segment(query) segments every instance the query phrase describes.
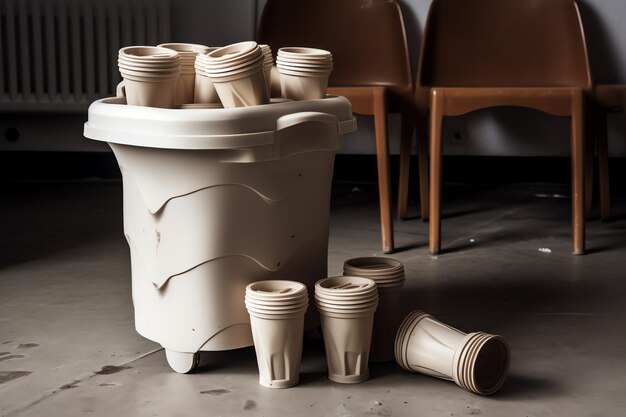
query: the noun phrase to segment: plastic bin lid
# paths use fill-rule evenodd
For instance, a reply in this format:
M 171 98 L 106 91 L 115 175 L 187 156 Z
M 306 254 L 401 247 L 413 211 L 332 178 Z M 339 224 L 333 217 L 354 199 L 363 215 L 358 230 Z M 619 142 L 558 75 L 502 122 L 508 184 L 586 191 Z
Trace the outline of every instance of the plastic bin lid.
M 356 121 L 352 113 L 351 104 L 346 98 L 337 96 L 328 96 L 322 99 L 273 103 L 265 105 L 240 108 L 214 109 L 167 109 L 125 105 L 125 98 L 108 98 L 97 100 L 89 106 L 88 119 L 84 126 L 84 135 L 89 139 L 118 144 L 167 149 L 227 149 L 270 145 L 274 143 L 275 132 L 280 129 L 279 119 L 299 113 L 303 115 L 300 121 L 306 121 L 307 115 L 326 115 L 336 120 L 339 135 L 350 133 L 356 130 Z

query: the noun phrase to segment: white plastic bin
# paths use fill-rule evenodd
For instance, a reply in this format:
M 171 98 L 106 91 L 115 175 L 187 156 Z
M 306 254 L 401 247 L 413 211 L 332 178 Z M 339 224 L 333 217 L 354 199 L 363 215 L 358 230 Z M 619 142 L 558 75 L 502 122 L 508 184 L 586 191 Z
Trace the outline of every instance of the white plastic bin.
M 253 344 L 244 298 L 246 285 L 256 280 L 287 279 L 300 281 L 312 288 L 317 280 L 327 275 L 328 220 L 334 156 L 343 136 L 354 131 L 356 126 L 349 101 L 342 97 L 329 97 L 325 99 L 278 103 L 244 108 L 222 109 L 161 109 L 126 105 L 123 98 L 101 99 L 91 105 L 84 133 L 87 138 L 108 142 L 116 155 L 123 177 L 124 199 L 124 230 L 131 252 L 132 286 L 136 330 L 144 336 L 165 347 L 169 365 L 178 372 L 189 372 L 197 363 L 197 352 L 233 349 Z

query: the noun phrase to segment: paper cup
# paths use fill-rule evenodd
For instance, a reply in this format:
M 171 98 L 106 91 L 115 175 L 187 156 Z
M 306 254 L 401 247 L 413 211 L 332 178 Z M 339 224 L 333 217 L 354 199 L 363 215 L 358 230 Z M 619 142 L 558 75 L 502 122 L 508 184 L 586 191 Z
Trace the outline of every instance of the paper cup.
M 219 97 L 225 108 L 244 107 L 269 103 L 269 96 L 266 83 L 263 72 L 261 67 L 248 76 L 245 72 L 243 76 L 236 75 L 231 77 L 217 78 L 211 78 Z
M 466 334 L 443 323 L 431 316 L 419 311 L 414 311 L 405 318 L 398 331 L 395 342 L 395 356 L 398 363 L 404 369 L 452 381 L 466 390 L 483 395 L 491 395 L 501 387 L 507 375 L 510 361 L 510 350 L 506 341 L 500 336 L 479 332 Z
M 298 384 L 302 350 L 304 319 L 304 312 L 298 316 L 286 319 L 266 319 L 250 314 L 251 325 L 259 372 L 259 383 L 264 386 L 272 388 L 287 388 Z

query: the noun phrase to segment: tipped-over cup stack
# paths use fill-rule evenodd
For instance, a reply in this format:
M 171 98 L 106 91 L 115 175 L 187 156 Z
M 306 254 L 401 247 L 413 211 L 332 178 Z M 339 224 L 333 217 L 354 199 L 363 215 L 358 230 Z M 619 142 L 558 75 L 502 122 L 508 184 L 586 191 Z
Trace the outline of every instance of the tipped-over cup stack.
M 378 293 L 376 283 L 372 280 L 366 278 L 345 276 L 324 278 L 315 284 L 315 302 L 320 315 L 328 368 L 329 379 L 336 382 L 345 383 L 357 383 L 367 380 L 369 376 L 368 362 L 374 316 L 378 303 Z
M 494 394 L 502 385 L 508 372 L 510 358 L 509 344 L 500 336 L 479 332 L 466 334 L 439 321 L 433 317 L 420 311 L 414 311 L 403 320 L 397 335 L 395 345 L 395 354 L 397 362 L 404 369 L 452 381 L 468 391 L 484 395 Z
M 176 51 L 165 48 L 145 46 L 133 46 L 120 49 L 118 57 L 118 64 L 119 70 L 124 80 L 127 104 L 132 105 L 167 108 L 173 108 L 175 104 L 178 79 L 180 72 L 180 58 Z
M 325 97 L 328 84 L 328 80 L 333 67 L 333 62 L 331 53 L 321 49 L 298 47 L 287 47 L 279 49 L 277 56 L 277 68 L 280 74 L 280 79 L 282 96 L 296 100 L 320 99 Z
M 264 55 L 257 43 L 251 41 L 237 43 L 211 51 L 202 60 L 204 73 L 209 77 L 215 87 L 220 100 L 225 108 L 244 107 L 269 103 L 268 89 L 263 70 L 264 64 Z
M 263 45 L 259 45 L 263 54 L 264 58 L 263 65 L 263 70 L 267 85 L 268 89 L 268 93 L 271 98 L 271 76 L 272 70 L 274 63 L 272 51 L 269 45 L 261 44 Z
M 393 259 L 381 257 L 363 257 L 346 260 L 344 264 L 344 275 L 368 278 L 376 282 L 379 298 L 378 308 L 375 314 L 370 357 L 370 362 L 382 362 L 394 360 L 394 344 L 396 333 L 402 319 L 401 312 L 401 291 L 405 281 L 404 267 L 402 263 Z
M 176 104 L 186 104 L 194 102 L 195 74 L 195 60 L 197 55 L 207 49 L 208 47 L 204 45 L 185 43 L 166 43 L 158 45 L 158 47 L 168 48 L 178 52 L 180 60 L 180 75 L 178 79 L 176 98 Z
M 219 49 L 217 46 L 212 48 L 208 48 L 197 54 L 194 65 L 195 71 L 194 103 L 221 103 L 214 85 L 206 71 L 208 59 L 208 54 L 213 51 Z
M 303 341 L 304 316 L 308 306 L 308 292 L 306 286 L 298 282 L 274 280 L 254 282 L 246 287 L 245 300 L 246 307 L 250 316 L 253 338 L 259 370 L 259 383 L 264 386 L 274 388 L 284 388 L 293 386 L 298 383 Z

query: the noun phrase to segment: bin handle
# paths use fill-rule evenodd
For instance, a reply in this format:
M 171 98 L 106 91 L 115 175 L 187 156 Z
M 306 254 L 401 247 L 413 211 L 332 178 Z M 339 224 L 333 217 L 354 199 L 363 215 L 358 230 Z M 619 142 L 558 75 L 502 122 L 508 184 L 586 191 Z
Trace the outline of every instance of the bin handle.
M 276 122 L 277 126 L 277 130 L 281 130 L 299 124 L 307 122 L 311 122 L 328 123 L 337 126 L 337 117 L 331 114 L 320 112 L 299 112 L 285 115 L 278 118 Z
M 281 158 L 300 153 L 315 151 L 336 151 L 339 147 L 339 142 L 338 121 L 336 116 L 331 114 L 320 112 L 298 112 L 279 117 L 276 121 L 276 128 L 273 154 L 275 158 Z

